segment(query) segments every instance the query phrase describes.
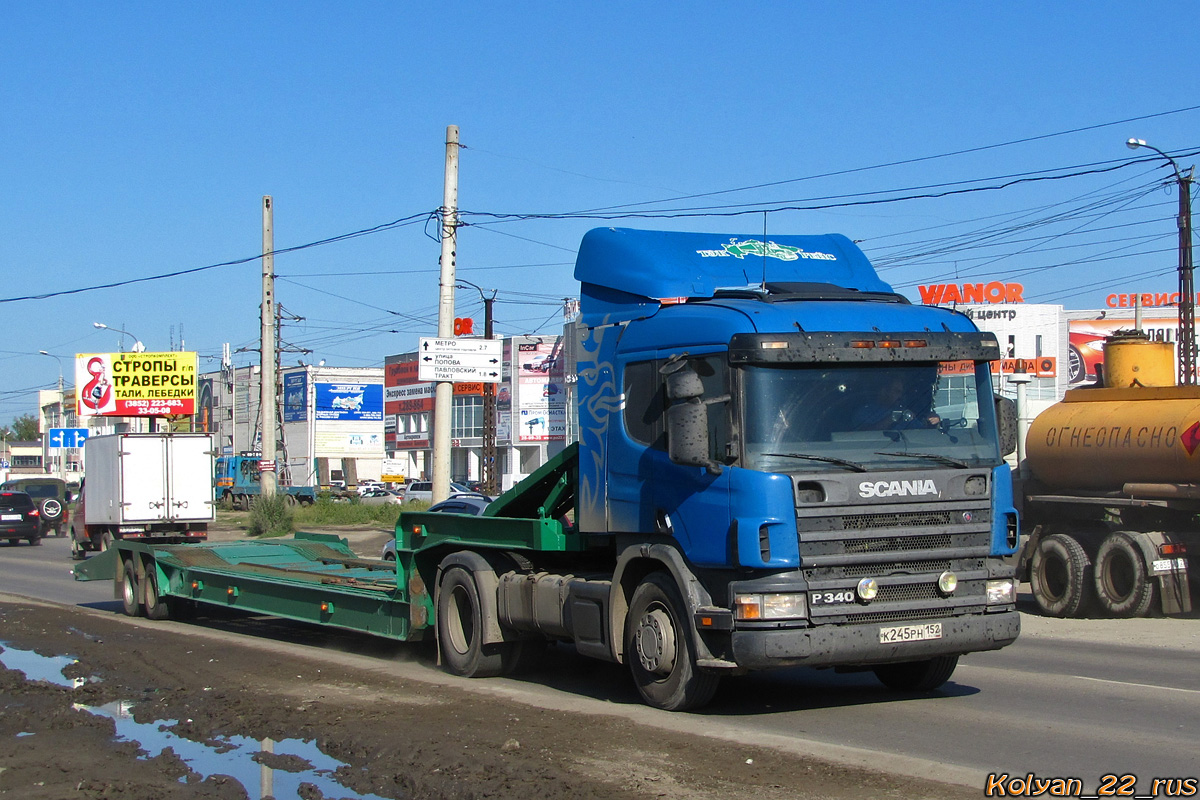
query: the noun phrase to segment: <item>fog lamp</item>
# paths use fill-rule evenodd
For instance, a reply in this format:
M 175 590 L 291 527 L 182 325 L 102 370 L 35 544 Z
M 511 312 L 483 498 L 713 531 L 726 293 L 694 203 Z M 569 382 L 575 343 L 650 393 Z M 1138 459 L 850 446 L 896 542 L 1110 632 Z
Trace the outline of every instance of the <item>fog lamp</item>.
M 940 575 L 938 581 L 938 589 L 944 596 L 948 596 L 954 593 L 957 587 L 957 577 L 954 572 L 947 570 Z
M 859 599 L 864 602 L 868 602 L 874 599 L 878 593 L 878 582 L 873 578 L 863 578 L 857 583 L 856 592 Z

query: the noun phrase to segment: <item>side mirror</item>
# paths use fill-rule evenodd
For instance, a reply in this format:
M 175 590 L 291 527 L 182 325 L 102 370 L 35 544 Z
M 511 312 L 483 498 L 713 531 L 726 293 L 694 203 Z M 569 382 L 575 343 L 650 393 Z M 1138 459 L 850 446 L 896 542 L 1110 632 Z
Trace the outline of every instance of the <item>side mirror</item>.
M 704 389 L 701 377 L 681 358 L 670 361 L 659 370 L 664 375 L 668 400 L 677 401 L 666 412 L 668 454 L 672 462 L 687 466 L 698 466 L 706 468 L 710 474 L 719 475 L 724 470 L 720 463 L 710 458 L 708 407 L 712 403 L 728 401 L 728 395 L 708 400 L 702 400 Z
M 996 395 L 995 400 L 995 406 L 1001 456 L 1007 456 L 1015 452 L 1017 448 L 1018 425 L 1016 404 L 1012 399 Z

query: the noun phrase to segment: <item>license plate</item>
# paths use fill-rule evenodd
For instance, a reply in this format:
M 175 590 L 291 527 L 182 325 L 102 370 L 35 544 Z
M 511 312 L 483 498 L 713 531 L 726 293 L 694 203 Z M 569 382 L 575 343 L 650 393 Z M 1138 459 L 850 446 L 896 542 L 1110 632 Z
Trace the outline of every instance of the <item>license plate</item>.
M 933 640 L 942 638 L 942 623 L 931 623 L 930 624 L 887 627 L 879 629 L 879 643 L 900 643 L 912 641 Z
M 1186 571 L 1187 565 L 1186 559 L 1180 558 L 1178 559 L 1161 559 L 1152 561 L 1152 574 L 1157 575 L 1165 574 L 1177 571 L 1183 572 Z
M 23 517 L 19 514 L 4 514 L 0 516 L 0 521 L 20 521 Z

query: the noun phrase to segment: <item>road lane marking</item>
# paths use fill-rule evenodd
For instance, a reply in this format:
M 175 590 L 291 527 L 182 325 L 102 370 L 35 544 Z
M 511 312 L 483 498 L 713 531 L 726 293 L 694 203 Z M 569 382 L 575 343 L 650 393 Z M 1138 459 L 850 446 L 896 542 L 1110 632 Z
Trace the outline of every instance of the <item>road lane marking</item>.
M 1160 691 L 1171 691 L 1198 694 L 1200 694 L 1200 690 L 1139 683 L 1111 680 L 1085 676 L 1072 676 L 1078 679 L 1124 686 L 1145 688 Z

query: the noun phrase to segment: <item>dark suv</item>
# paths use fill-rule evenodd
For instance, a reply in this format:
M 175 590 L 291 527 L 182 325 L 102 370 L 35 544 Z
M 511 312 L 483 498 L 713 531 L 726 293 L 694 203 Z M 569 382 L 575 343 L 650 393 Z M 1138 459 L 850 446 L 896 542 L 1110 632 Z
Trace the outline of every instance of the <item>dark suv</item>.
M 0 491 L 23 492 L 32 498 L 39 512 L 39 537 L 47 536 L 52 532 L 61 537 L 68 528 L 68 504 L 71 500 L 71 493 L 62 479 L 46 476 L 37 477 L 15 478 L 0 484 Z
M 41 536 L 39 521 L 39 510 L 30 496 L 22 492 L 0 490 L 0 539 L 8 539 L 11 543 L 23 538 L 31 545 L 40 544 Z

